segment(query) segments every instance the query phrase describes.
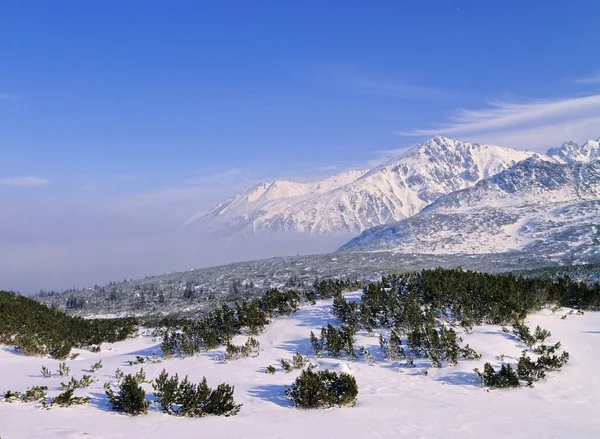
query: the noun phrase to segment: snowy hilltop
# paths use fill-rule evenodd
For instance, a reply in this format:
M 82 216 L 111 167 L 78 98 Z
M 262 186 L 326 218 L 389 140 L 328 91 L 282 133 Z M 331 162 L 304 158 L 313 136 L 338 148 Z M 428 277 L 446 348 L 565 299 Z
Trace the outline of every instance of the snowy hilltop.
M 563 258 L 568 257 L 575 261 L 598 254 L 600 243 L 600 161 L 588 159 L 597 155 L 597 141 L 595 151 L 588 148 L 592 141 L 576 149 L 572 144 L 566 144 L 560 149 L 550 151 L 551 155 L 562 160 L 551 161 L 538 157 L 530 158 L 470 188 L 444 196 L 415 216 L 391 225 L 370 229 L 345 245 L 340 250 L 355 251 L 367 251 L 390 250 L 407 253 L 458 254 L 501 253 L 511 251 L 524 251 Z M 583 158 L 581 164 L 576 158 Z
M 392 223 L 414 215 L 443 195 L 473 186 L 479 181 L 490 177 L 536 154 L 528 151 L 523 151 L 492 145 L 483 145 L 437 136 L 414 147 L 402 156 L 369 170 L 344 172 L 313 183 L 301 183 L 286 181 L 277 181 L 258 184 L 236 195 L 205 213 L 196 214 L 184 223 L 188 226 L 201 227 L 222 237 L 280 232 L 296 232 L 314 235 L 356 234 L 373 227 Z

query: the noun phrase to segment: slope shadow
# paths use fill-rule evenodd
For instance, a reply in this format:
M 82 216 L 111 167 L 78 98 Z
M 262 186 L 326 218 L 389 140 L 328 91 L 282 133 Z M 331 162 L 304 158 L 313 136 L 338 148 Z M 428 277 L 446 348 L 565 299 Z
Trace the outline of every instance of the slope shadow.
M 21 354 L 16 348 L 12 347 L 2 347 L 1 349 L 7 353 L 15 355 L 21 355 Z
M 461 372 L 453 372 L 445 376 L 439 377 L 435 380 L 442 382 L 453 385 L 461 386 L 476 387 L 481 387 L 481 381 L 475 373 Z
M 128 414 L 116 411 L 115 411 L 106 394 L 106 393 L 95 392 L 91 392 L 88 396 L 90 397 L 89 405 L 103 411 L 128 416 Z M 162 412 L 162 410 L 156 403 L 158 402 L 152 393 L 148 394 L 147 392 L 146 399 L 149 402 L 148 411 L 155 411 Z
M 248 390 L 248 394 L 253 397 L 261 399 L 286 408 L 293 407 L 292 402 L 286 398 L 285 393 L 285 385 L 268 384 L 254 387 Z
M 288 340 L 277 346 L 278 349 L 282 349 L 294 354 L 298 353 L 302 355 L 314 355 L 314 351 L 312 346 L 310 342 L 310 337 L 294 340 Z
M 523 341 L 522 341 L 512 333 L 507 333 L 500 331 L 484 331 L 482 332 L 478 332 L 478 334 L 489 335 L 499 335 L 505 338 L 510 341 L 514 342 L 519 348 L 524 349 L 528 349 L 528 348 Z
M 161 358 L 163 355 L 161 347 L 161 344 L 156 344 L 156 345 L 135 351 L 131 352 L 124 353 L 122 354 L 123 356 L 128 355 L 133 355 L 133 356 L 137 355 L 147 357 L 145 356 L 151 357 L 153 353 L 155 353 L 157 357 Z
M 331 308 L 328 306 L 323 306 L 316 305 L 308 307 L 303 307 L 297 312 L 291 315 L 290 317 L 300 322 L 297 326 L 315 328 L 320 328 L 327 325 L 327 323 L 332 323 L 338 321 L 331 312 Z
M 97 392 L 92 392 L 89 394 L 90 398 L 89 405 L 93 406 L 103 411 L 109 412 L 113 411 L 112 405 L 109 401 L 106 394 Z
M 203 352 L 199 355 L 211 360 L 212 361 L 219 363 L 225 364 L 224 359 L 225 361 L 225 353 L 219 350 L 211 350 L 206 352 Z

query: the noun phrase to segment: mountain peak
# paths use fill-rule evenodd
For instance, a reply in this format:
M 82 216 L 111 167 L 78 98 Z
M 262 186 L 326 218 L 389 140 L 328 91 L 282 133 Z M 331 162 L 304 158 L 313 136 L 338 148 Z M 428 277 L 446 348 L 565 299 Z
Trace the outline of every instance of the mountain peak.
M 393 251 L 418 254 L 465 254 L 498 253 L 527 250 L 542 255 L 568 255 L 575 258 L 598 254 L 597 243 L 600 236 L 597 225 L 600 220 L 600 161 L 564 164 L 538 157 L 533 157 L 522 161 L 510 168 L 469 188 L 444 195 L 412 217 L 392 224 L 367 230 L 340 248 L 346 251 Z
M 560 163 L 570 164 L 571 163 L 587 163 L 591 161 L 598 160 L 600 157 L 600 138 L 597 140 L 589 140 L 581 145 L 577 143 L 570 141 L 565 142 L 561 147 L 549 149 L 547 155 L 551 157 Z
M 534 153 L 491 145 L 482 145 L 440 136 L 436 136 L 415 146 L 405 154 L 368 171 L 348 171 L 336 174 L 317 182 L 305 183 L 278 181 L 255 186 L 239 194 L 203 215 L 198 215 L 188 222 L 203 223 L 205 227 L 218 230 L 218 234 L 224 237 L 232 237 L 237 234 L 253 234 L 279 232 L 296 232 L 320 235 L 334 235 L 361 232 L 367 228 L 395 222 L 413 215 L 443 195 L 473 186 L 482 179 L 488 178 L 531 156 Z

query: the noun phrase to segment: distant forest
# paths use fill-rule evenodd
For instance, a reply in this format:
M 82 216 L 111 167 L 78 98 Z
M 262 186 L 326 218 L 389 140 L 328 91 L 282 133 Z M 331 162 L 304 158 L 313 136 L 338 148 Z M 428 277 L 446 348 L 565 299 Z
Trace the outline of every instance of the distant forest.
M 555 279 L 524 277 L 511 274 L 490 274 L 459 269 L 434 269 L 413 273 L 383 276 L 380 281 L 367 284 L 348 280 L 318 280 L 302 289 L 290 288 L 284 291 L 272 289 L 259 297 L 248 299 L 240 298 L 233 307 L 225 304 L 211 311 L 198 313 L 190 318 L 171 316 L 160 318 L 145 317 L 109 319 L 85 319 L 68 315 L 58 308 L 49 307 L 34 300 L 8 292 L 0 292 L 0 343 L 12 346 L 29 355 L 50 355 L 63 359 L 73 347 L 93 349 L 100 343 L 122 340 L 134 334 L 138 325 L 187 330 L 191 351 L 225 344 L 244 328 L 256 334 L 278 313 L 289 313 L 303 302 L 338 296 L 343 291 L 364 289 L 363 301 L 359 309 L 339 311 L 343 321 L 359 321 L 361 325 L 401 326 L 409 320 L 414 321 L 416 317 L 406 311 L 409 305 L 424 323 L 429 317 L 427 313 L 445 314 L 466 325 L 485 323 L 508 324 L 521 321 L 527 314 L 545 305 L 552 304 L 579 309 L 600 309 L 600 285 L 574 281 L 566 276 Z

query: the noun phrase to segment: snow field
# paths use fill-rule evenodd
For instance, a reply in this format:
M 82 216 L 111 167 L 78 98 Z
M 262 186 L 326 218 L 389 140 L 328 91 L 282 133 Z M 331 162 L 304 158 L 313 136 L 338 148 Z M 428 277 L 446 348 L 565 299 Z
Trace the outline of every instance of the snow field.
M 311 330 L 317 334 L 327 322 L 337 323 L 331 312 L 331 299 L 301 309 L 291 316 L 278 318 L 257 338 L 261 345 L 260 357 L 221 362 L 223 348 L 194 357 L 168 359 L 159 364 L 127 365 L 137 355 L 160 354 L 160 341 L 142 333 L 137 338 L 114 344 L 104 344 L 99 354 L 82 351 L 76 360 L 68 361 L 72 376 L 79 378 L 100 358 L 104 367 L 92 375 L 99 380 L 88 389 L 77 391 L 77 395 L 90 395 L 90 405 L 41 410 L 37 404 L 0 403 L 0 435 L 1 439 L 58 438 L 179 438 L 196 437 L 262 439 L 319 437 L 336 438 L 396 438 L 408 434 L 412 438 L 505 438 L 600 438 L 599 408 L 600 378 L 595 374 L 600 355 L 597 348 L 600 337 L 600 313 L 572 314 L 560 319 L 569 310 L 544 310 L 528 317 L 526 324 L 533 328 L 538 325 L 553 332 L 550 342 L 560 341 L 571 357 L 569 364 L 559 372 L 552 373 L 533 388 L 487 391 L 480 386 L 473 370 L 488 361 L 498 367 L 501 354 L 508 363 L 515 363 L 524 347 L 511 334 L 504 333 L 499 326 L 486 325 L 475 327 L 471 334 L 456 330 L 483 358 L 475 361 L 461 361 L 454 367 L 431 368 L 427 359 L 415 360 L 415 367 L 384 361 L 379 350 L 378 338 L 361 331 L 355 336 L 355 350 L 360 359 L 312 359 L 320 368 L 352 373 L 360 386 L 357 405 L 351 408 L 306 411 L 295 409 L 284 396 L 284 386 L 291 384 L 300 371 L 285 374 L 278 363 L 282 357 L 290 361 L 294 354 L 313 355 L 309 337 Z M 108 381 L 114 382 L 114 371 L 118 367 L 126 373 L 135 373 L 143 366 L 148 379 L 155 379 L 162 369 L 197 382 L 206 376 L 209 386 L 214 387 L 223 382 L 234 385 L 236 402 L 243 404 L 239 415 L 229 418 L 208 417 L 199 419 L 179 418 L 163 414 L 156 405 L 152 405 L 147 416 L 129 417 L 112 411 L 101 386 Z M 60 362 L 45 358 L 23 357 L 4 347 L 0 349 L 0 392 L 11 390 L 23 391 L 34 385 L 48 385 L 50 397 L 56 395 L 63 377 L 41 378 L 40 370 L 43 364 L 54 372 Z M 365 346 L 376 359 L 371 366 L 359 353 L 359 346 Z M 271 364 L 278 369 L 274 375 L 266 374 L 264 368 Z M 240 346 L 248 337 L 239 335 L 232 341 Z M 148 399 L 152 399 L 150 384 L 145 386 Z M 357 299 L 360 293 L 349 293 L 347 299 Z M 421 371 L 424 367 L 429 371 L 426 376 Z

